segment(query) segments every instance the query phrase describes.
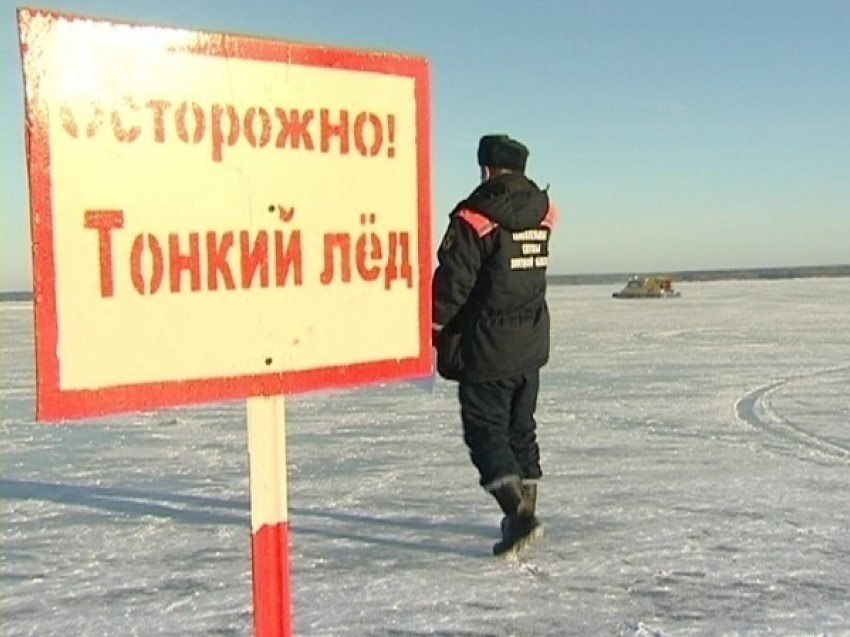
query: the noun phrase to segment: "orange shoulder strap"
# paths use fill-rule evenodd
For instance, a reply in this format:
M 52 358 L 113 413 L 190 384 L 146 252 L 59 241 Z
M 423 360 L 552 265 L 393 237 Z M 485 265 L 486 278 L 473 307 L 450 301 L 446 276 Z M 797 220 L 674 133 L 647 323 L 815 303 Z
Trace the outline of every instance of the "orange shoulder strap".
M 545 227 L 551 230 L 554 226 L 556 222 L 557 218 L 557 213 L 556 209 L 554 205 L 550 203 L 547 213 L 543 220 L 541 222 L 541 226 Z
M 467 208 L 463 208 L 456 214 L 474 229 L 479 236 L 483 238 L 497 228 L 499 225 L 487 217 L 473 210 Z

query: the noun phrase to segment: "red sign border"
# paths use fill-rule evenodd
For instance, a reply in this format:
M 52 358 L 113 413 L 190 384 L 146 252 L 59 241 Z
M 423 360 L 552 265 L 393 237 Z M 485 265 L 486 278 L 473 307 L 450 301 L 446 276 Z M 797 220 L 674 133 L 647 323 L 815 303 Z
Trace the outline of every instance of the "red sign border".
M 423 377 L 432 373 L 431 332 L 431 277 L 430 74 L 427 58 L 394 53 L 339 48 L 240 35 L 220 34 L 104 20 L 40 10 L 20 9 L 18 15 L 25 79 L 27 167 L 29 172 L 33 267 L 36 365 L 36 421 L 47 421 L 93 417 L 172 406 L 216 402 L 262 395 L 275 395 L 370 384 L 395 379 Z M 412 77 L 415 87 L 418 191 L 417 197 L 419 240 L 417 255 L 419 310 L 419 354 L 413 358 L 383 360 L 360 364 L 322 367 L 311 370 L 202 379 L 128 384 L 90 390 L 62 390 L 59 385 L 58 328 L 53 240 L 48 108 L 39 91 L 40 73 L 30 51 L 31 42 L 60 21 L 81 22 L 109 27 L 120 26 L 173 34 L 173 49 L 213 57 L 230 57 Z

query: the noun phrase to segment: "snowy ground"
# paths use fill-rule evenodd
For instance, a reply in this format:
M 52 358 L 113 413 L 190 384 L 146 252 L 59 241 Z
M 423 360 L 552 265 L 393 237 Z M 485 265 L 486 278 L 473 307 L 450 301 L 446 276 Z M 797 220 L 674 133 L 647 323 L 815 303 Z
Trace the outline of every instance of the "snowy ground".
M 478 486 L 460 436 L 454 385 L 438 381 L 432 393 L 408 384 L 287 398 L 294 633 L 317 636 L 509 636 L 850 635 L 850 279 L 681 284 L 682 299 L 643 301 L 611 300 L 617 286 L 553 287 L 549 296 L 554 319 L 552 362 L 545 370 L 538 417 L 545 474 L 538 503 L 548 535 L 515 564 L 489 556 L 501 515 Z M 5 637 L 91 635 L 251 635 L 251 595 L 248 477 L 244 402 L 174 409 L 64 425 L 34 425 L 31 304 L 3 302 L 0 312 L 2 423 L 0 630 Z

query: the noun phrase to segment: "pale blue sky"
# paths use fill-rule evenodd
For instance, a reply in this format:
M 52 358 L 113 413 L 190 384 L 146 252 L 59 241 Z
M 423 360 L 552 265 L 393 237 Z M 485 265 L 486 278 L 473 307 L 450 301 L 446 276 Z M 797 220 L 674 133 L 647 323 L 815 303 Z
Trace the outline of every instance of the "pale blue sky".
M 638 272 L 850 263 L 850 0 L 539 0 L 535 1 L 273 0 L 57 0 L 26 5 L 91 16 L 347 47 L 407 52 L 427 57 L 431 63 L 434 231 L 438 241 L 450 210 L 477 182 L 474 148 L 480 134 L 505 131 L 531 147 L 528 174 L 542 184 L 548 183 L 561 214 L 550 266 L 551 273 Z M 31 276 L 28 203 L 23 134 L 23 99 L 14 2 L 0 3 L 0 101 L 2 186 L 0 190 L 0 290 L 29 289 Z

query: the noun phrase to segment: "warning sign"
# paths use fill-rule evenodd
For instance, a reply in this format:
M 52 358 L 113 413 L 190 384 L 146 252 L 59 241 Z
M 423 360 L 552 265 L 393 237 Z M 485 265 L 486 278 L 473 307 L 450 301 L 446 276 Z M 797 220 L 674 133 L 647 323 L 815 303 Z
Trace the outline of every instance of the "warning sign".
M 23 9 L 19 14 L 25 80 L 34 264 L 38 419 L 70 418 L 170 405 L 352 385 L 430 374 L 430 204 L 429 73 L 426 59 L 389 53 L 338 49 L 239 36 L 112 23 Z

